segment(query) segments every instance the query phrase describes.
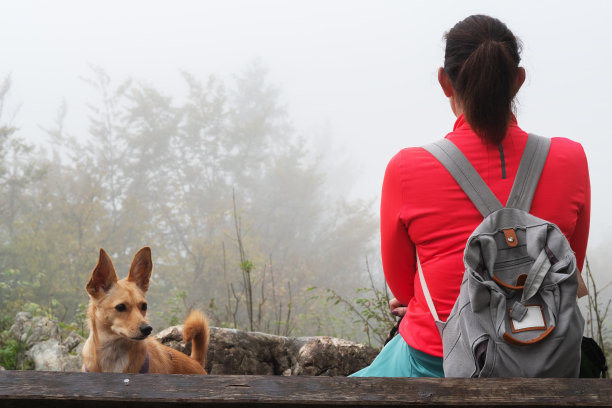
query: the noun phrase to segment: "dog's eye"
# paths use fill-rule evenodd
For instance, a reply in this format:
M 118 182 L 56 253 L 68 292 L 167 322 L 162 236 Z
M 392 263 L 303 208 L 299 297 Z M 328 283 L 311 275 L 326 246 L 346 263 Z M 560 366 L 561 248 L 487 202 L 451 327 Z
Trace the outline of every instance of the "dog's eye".
M 119 304 L 115 306 L 115 309 L 120 312 L 126 311 L 127 309 L 126 305 L 124 304 Z
M 141 310 L 144 311 L 148 310 L 147 309 L 147 303 L 143 303 L 141 306 Z

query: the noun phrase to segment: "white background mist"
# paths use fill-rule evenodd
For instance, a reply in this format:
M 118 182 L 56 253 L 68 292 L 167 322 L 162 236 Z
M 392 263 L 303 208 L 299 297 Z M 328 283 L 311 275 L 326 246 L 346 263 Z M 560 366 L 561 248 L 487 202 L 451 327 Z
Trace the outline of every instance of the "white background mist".
M 313 139 L 313 145 L 333 150 L 339 162 L 350 161 L 354 172 L 351 196 L 378 198 L 386 162 L 402 147 L 425 144 L 450 132 L 455 119 L 438 85 L 435 73 L 443 60 L 444 46 L 443 33 L 469 14 L 490 14 L 505 22 L 524 43 L 523 62 L 528 78 L 518 97 L 518 123 L 524 130 L 551 137 L 569 137 L 583 144 L 589 160 L 592 188 L 591 247 L 609 242 L 612 235 L 612 191 L 610 150 L 612 136 L 609 124 L 612 89 L 610 78 L 612 62 L 612 3 L 604 1 L 579 2 L 517 0 L 510 2 L 472 1 L 285 1 L 245 1 L 229 0 L 205 1 L 19 1 L 0 3 L 0 79 L 11 74 L 12 88 L 4 114 L 17 113 L 14 122 L 21 136 L 34 143 L 45 143 L 44 127 L 51 127 L 62 99 L 68 103 L 67 132 L 76 135 L 87 133 L 87 103 L 93 100 L 90 88 L 79 78 L 90 75 L 89 65 L 103 67 L 117 84 L 128 77 L 148 82 L 170 95 L 180 96 L 185 90 L 181 69 L 203 79 L 211 73 L 228 78 L 257 58 L 269 69 L 272 81 L 279 87 L 298 134 Z

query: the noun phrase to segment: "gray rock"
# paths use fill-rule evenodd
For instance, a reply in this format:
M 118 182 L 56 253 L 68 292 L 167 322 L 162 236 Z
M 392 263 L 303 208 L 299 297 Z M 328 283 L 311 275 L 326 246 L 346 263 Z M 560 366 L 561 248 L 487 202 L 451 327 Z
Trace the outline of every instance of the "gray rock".
M 45 341 L 34 344 L 31 349 L 27 351 L 27 355 L 34 360 L 35 370 L 44 371 L 80 371 L 82 363 L 81 355 L 71 355 L 68 350 L 67 347 L 61 344 L 55 339 L 50 339 Z
M 27 346 L 31 346 L 36 343 L 52 339 L 59 341 L 61 340 L 59 327 L 58 323 L 46 317 L 37 316 L 33 317 L 29 312 L 21 312 L 16 315 L 15 323 L 11 326 L 10 331 L 17 340 L 26 343 Z
M 70 333 L 62 343 L 61 334 L 58 323 L 46 317 L 34 316 L 27 312 L 21 312 L 16 315 L 14 324 L 10 328 L 11 334 L 19 341 L 24 343 L 29 348 L 23 357 L 19 357 L 21 361 L 20 366 L 31 360 L 36 370 L 51 371 L 80 371 L 82 363 L 80 352 L 85 340 L 75 332 Z
M 73 352 L 80 344 L 84 343 L 85 339 L 77 333 L 75 331 L 71 331 L 62 343 L 63 347 L 64 345 L 68 351 L 69 352 Z
M 206 369 L 209 374 L 222 375 L 226 374 L 239 375 L 309 375 L 346 376 L 368 365 L 378 353 L 376 349 L 348 341 L 329 337 L 312 337 L 290 338 L 260 333 L 247 332 L 231 329 L 224 329 L 211 327 L 209 348 L 207 356 Z M 182 343 L 182 326 L 173 326 L 155 335 L 163 344 L 188 354 L 190 353 L 190 345 Z
M 222 375 L 309 375 L 344 376 L 352 373 L 368 365 L 377 356 L 377 349 L 345 340 L 328 337 L 311 337 L 291 338 L 261 333 L 211 327 L 206 369 L 209 374 Z M 80 371 L 82 366 L 82 349 L 86 340 L 74 332 L 69 333 L 62 342 L 58 324 L 44 317 L 33 317 L 26 312 L 17 314 L 15 323 L 10 330 L 16 338 L 31 346 L 24 356 L 34 361 L 35 370 L 56 371 Z M 158 333 L 155 337 L 164 344 L 186 354 L 191 353 L 191 344 L 183 344 L 182 326 L 172 326 Z
M 303 339 L 304 343 L 300 348 L 298 352 L 298 363 L 296 367 L 292 372 L 293 375 L 336 376 L 345 376 L 354 372 L 370 364 L 377 354 L 377 350 L 345 340 L 329 337 L 312 337 Z

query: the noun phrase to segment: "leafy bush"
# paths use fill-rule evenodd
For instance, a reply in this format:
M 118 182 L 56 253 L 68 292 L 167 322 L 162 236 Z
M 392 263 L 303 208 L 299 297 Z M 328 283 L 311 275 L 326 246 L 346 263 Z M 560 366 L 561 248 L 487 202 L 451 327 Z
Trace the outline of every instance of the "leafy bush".
M 367 270 L 370 281 L 370 287 L 356 288 L 354 298 L 349 298 L 338 293 L 338 291 L 328 288 L 324 289 L 313 287 L 309 288 L 308 291 L 324 291 L 325 295 L 323 299 L 327 308 L 332 307 L 337 307 L 345 312 L 340 314 L 327 312 L 327 319 L 333 319 L 333 316 L 346 316 L 358 331 L 348 336 L 350 338 L 356 341 L 365 341 L 368 345 L 382 347 L 386 339 L 390 329 L 394 326 L 396 319 L 389 311 L 389 306 L 390 296 L 385 282 L 382 289 L 377 288 L 368 264 L 366 261 Z M 316 294 L 310 299 L 315 300 L 321 298 Z M 335 333 L 329 333 L 329 335 L 338 335 Z M 363 331 L 359 331 L 360 327 Z

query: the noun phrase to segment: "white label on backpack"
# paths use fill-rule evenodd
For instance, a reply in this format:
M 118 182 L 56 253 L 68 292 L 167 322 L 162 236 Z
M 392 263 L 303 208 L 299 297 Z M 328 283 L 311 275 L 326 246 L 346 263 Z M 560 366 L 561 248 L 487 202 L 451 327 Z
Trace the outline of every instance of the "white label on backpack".
M 541 306 L 537 305 L 532 306 L 526 306 L 527 312 L 523 319 L 519 321 L 511 319 L 512 327 L 513 332 L 525 331 L 534 330 L 545 330 L 546 328 L 544 317 Z

